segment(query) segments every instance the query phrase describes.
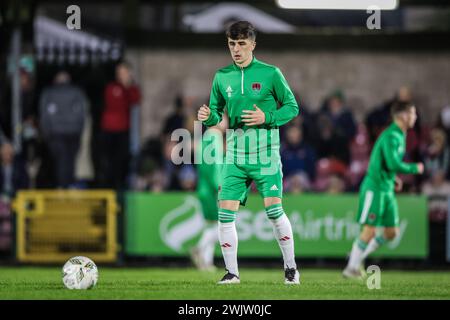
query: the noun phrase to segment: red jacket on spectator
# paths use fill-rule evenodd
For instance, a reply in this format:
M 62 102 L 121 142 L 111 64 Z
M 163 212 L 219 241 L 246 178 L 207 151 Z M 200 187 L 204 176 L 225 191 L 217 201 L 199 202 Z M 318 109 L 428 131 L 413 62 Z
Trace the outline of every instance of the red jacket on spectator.
M 118 132 L 128 131 L 130 126 L 130 108 L 135 104 L 139 103 L 141 94 L 139 89 L 137 86 L 133 85 L 126 87 L 117 82 L 112 82 L 105 87 L 104 98 L 105 103 L 101 121 L 101 127 L 103 131 Z

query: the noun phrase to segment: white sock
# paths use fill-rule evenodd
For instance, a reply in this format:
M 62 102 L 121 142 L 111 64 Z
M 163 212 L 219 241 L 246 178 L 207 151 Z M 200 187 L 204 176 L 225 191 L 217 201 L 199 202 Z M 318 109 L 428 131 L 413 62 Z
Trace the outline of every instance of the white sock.
M 200 239 L 198 245 L 199 250 L 203 260 L 206 266 L 212 266 L 214 259 L 214 251 L 216 243 L 218 240 L 218 229 L 217 222 L 208 222 L 207 226 L 206 226 Z
M 356 239 L 353 244 L 352 249 L 348 263 L 348 267 L 352 269 L 358 270 L 360 267 L 362 260 L 362 256 L 364 252 L 367 247 L 367 243 L 359 239 Z
M 235 222 L 218 222 L 219 236 L 219 240 L 226 268 L 229 272 L 238 276 L 239 276 L 237 260 L 237 252 L 238 240 Z
M 286 214 L 282 214 L 281 216 L 276 219 L 269 219 L 273 225 L 273 231 L 282 252 L 284 263 L 284 268 L 297 268 L 295 260 L 294 245 L 293 235 L 292 230 L 291 224 Z
M 383 237 L 378 236 L 373 238 L 372 238 L 366 248 L 362 255 L 362 260 L 366 259 L 368 255 L 375 251 L 386 241 Z

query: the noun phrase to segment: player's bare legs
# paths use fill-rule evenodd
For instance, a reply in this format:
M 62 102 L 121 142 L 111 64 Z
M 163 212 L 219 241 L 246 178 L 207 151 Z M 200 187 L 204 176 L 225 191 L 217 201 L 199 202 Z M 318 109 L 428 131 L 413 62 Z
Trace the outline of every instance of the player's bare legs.
M 237 259 L 238 238 L 235 224 L 236 214 L 239 209 L 240 202 L 233 200 L 223 200 L 219 202 L 219 221 L 218 225 L 219 233 L 219 241 L 225 264 L 226 269 L 228 272 L 218 284 L 231 284 L 240 282 Z
M 397 227 L 385 227 L 384 230 L 384 237 L 385 239 L 390 241 L 397 237 L 399 233 L 399 228 Z
M 364 275 L 364 273 L 361 267 L 364 263 L 364 261 L 369 255 L 375 251 L 382 245 L 388 241 L 391 241 L 396 238 L 399 233 L 399 227 L 385 227 L 382 235 L 376 236 L 376 228 L 368 225 L 364 225 L 363 229 L 359 238 L 354 244 L 348 265 L 344 271 L 344 276 L 351 277 L 360 277 Z
M 364 252 L 361 258 L 362 262 L 373 252 L 379 248 L 380 246 L 389 241 L 391 241 L 396 238 L 399 233 L 399 228 L 397 227 L 385 227 L 383 233 L 383 235 L 378 235 L 377 237 L 374 233 L 374 236 L 366 243 L 368 243 L 367 247 Z
M 280 247 L 283 256 L 285 273 L 285 284 L 299 284 L 299 278 L 300 276 L 297 270 L 295 259 L 293 234 L 291 224 L 283 209 L 281 198 L 275 197 L 264 198 L 264 204 L 267 215 L 273 226 L 274 235 Z

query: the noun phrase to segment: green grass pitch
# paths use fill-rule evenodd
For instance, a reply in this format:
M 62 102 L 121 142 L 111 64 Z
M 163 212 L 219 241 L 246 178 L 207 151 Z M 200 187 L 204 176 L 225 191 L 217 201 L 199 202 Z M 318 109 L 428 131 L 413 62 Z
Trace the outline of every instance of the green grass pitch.
M 214 283 L 224 274 L 222 270 L 211 273 L 205 273 L 189 268 L 108 268 L 99 266 L 99 281 L 96 287 L 90 290 L 67 290 L 61 282 L 61 269 L 56 267 L 0 267 L 0 299 L 153 299 L 176 300 L 194 299 L 215 300 L 251 299 L 257 300 L 326 299 L 450 299 L 450 271 L 381 271 L 381 288 L 369 290 L 365 282 L 346 280 L 341 277 L 341 270 L 317 269 L 303 269 L 301 277 L 302 284 L 298 286 L 287 286 L 283 284 L 283 270 L 243 268 L 241 272 L 241 285 L 218 286 Z

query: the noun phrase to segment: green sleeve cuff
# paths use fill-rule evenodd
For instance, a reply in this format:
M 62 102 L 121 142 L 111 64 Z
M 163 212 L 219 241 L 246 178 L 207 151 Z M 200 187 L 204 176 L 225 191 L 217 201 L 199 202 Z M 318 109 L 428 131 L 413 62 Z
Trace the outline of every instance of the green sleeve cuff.
M 273 121 L 273 116 L 271 112 L 264 112 L 265 116 L 265 124 L 271 125 Z
M 217 124 L 217 122 L 214 116 L 213 117 L 213 112 L 211 112 L 209 116 L 203 123 L 208 127 L 213 126 Z

